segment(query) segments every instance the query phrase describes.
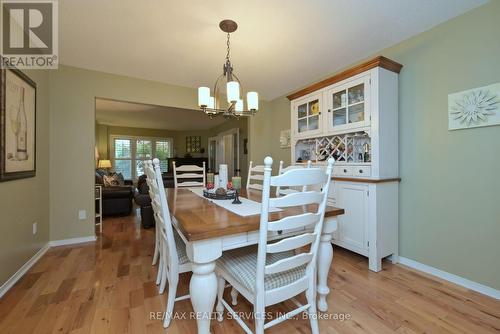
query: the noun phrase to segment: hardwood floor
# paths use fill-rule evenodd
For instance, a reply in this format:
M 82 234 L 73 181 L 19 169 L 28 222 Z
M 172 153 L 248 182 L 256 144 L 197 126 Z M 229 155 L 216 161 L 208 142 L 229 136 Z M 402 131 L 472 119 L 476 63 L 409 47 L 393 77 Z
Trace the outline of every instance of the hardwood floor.
M 165 333 L 161 321 L 150 315 L 165 311 L 166 295 L 159 295 L 155 284 L 156 268 L 151 266 L 154 237 L 154 229 L 144 230 L 139 227 L 139 218 L 131 217 L 106 219 L 104 223 L 103 236 L 96 242 L 50 249 L 40 260 L 0 301 L 0 333 Z M 321 315 L 331 318 L 320 320 L 321 333 L 500 333 L 500 301 L 485 296 L 403 267 L 384 262 L 384 270 L 379 273 L 368 272 L 366 258 L 338 248 L 334 252 L 334 263 L 329 278 L 329 284 L 332 290 L 328 298 L 330 313 Z M 192 311 L 190 301 L 176 302 L 174 311 L 177 316 L 168 329 L 168 333 L 196 333 L 195 320 L 181 319 Z M 300 316 L 272 328 L 265 333 L 310 333 L 308 321 Z M 212 320 L 212 333 L 244 333 L 235 321 L 226 318 L 222 324 Z M 187 294 L 189 275 L 184 274 L 181 278 L 178 295 Z M 241 296 L 236 310 L 248 314 L 251 306 Z M 285 312 L 293 307 L 285 302 L 270 309 L 271 312 Z M 229 292 L 227 288 L 225 300 L 230 300 Z

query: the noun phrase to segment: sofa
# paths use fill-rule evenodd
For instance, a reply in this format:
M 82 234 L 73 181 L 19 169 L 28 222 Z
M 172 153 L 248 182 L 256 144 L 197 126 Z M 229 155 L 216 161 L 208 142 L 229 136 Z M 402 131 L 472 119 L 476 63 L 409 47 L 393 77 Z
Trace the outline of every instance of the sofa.
M 112 175 L 106 171 L 101 169 L 96 169 L 95 183 L 102 186 L 102 209 L 104 217 L 108 216 L 129 215 L 131 214 L 133 207 L 133 203 L 134 189 L 131 180 L 124 180 L 123 185 L 105 186 L 103 179 L 104 175 L 108 176 Z

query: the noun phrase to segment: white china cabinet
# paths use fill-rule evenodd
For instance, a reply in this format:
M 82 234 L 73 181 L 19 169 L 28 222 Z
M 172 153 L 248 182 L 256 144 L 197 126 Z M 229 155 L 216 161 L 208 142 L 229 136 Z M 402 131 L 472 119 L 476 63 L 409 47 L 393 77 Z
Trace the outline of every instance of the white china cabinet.
M 345 214 L 338 217 L 338 230 L 333 234 L 332 243 L 368 257 L 371 271 L 381 271 L 381 259 L 390 255 L 393 262 L 398 262 L 398 74 L 403 66 L 382 56 L 366 62 L 288 96 L 291 101 L 291 154 L 292 162 L 296 164 L 306 163 L 308 159 L 319 165 L 324 165 L 328 157 L 334 157 L 336 161 L 329 199 L 329 204 L 345 209 Z

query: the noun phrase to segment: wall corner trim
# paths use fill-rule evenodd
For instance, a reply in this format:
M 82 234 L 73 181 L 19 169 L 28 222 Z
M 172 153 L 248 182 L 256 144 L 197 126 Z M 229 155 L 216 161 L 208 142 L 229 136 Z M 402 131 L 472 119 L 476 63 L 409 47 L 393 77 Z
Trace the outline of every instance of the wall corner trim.
M 50 247 L 49 243 L 47 243 L 36 253 L 20 268 L 0 287 L 0 298 L 20 279 L 26 274 L 29 270 L 47 251 Z
M 494 298 L 500 301 L 500 290 L 495 289 L 477 282 L 467 279 L 451 273 L 446 272 L 437 268 L 418 262 L 411 259 L 399 256 L 399 263 L 406 266 L 442 279 L 456 284 L 466 288 Z
M 88 242 L 92 242 L 96 241 L 96 236 L 90 236 L 86 237 L 83 237 L 66 239 L 56 240 L 50 241 L 49 244 L 50 247 L 54 247 L 68 245 L 82 243 Z

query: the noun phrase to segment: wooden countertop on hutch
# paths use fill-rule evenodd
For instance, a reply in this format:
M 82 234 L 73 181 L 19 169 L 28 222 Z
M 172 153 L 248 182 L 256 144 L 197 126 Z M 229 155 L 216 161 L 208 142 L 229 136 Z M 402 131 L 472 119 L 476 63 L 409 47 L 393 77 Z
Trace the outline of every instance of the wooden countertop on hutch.
M 397 177 L 393 178 L 383 178 L 379 179 L 373 178 L 368 178 L 348 177 L 343 177 L 336 176 L 332 177 L 332 180 L 337 181 L 349 182 L 370 183 L 381 183 L 396 182 L 400 182 L 401 178 Z
M 383 56 L 379 56 L 368 61 L 348 69 L 331 77 L 311 85 L 287 96 L 288 100 L 293 100 L 338 82 L 376 67 L 380 67 L 393 72 L 399 73 L 403 65 L 400 64 Z

